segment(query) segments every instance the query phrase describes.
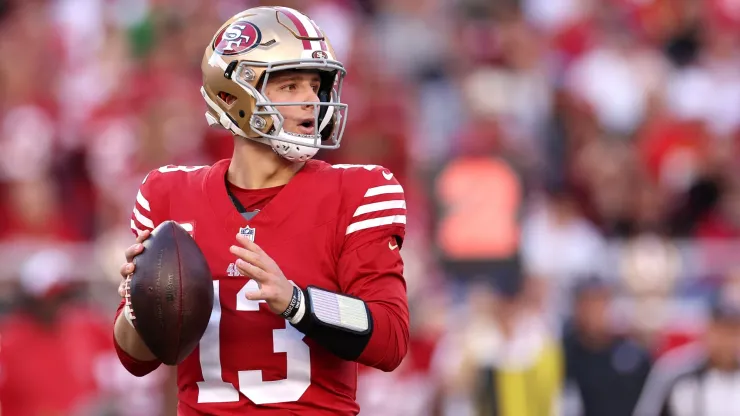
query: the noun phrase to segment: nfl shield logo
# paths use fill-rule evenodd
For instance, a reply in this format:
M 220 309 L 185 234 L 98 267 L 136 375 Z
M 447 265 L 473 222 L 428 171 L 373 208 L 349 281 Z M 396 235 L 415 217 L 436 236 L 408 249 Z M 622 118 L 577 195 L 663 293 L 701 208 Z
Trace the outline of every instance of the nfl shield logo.
M 239 234 L 242 235 L 246 236 L 249 240 L 254 241 L 255 239 L 255 228 L 252 228 L 248 226 L 239 229 Z

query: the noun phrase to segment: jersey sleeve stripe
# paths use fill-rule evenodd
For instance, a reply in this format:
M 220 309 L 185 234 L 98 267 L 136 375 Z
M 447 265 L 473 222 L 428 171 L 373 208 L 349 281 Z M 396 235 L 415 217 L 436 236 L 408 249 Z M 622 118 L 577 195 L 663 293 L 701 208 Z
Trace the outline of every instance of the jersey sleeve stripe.
M 136 225 L 135 221 L 132 219 L 131 218 L 130 226 L 132 230 L 137 236 L 141 235 L 142 232 L 143 234 L 143 230 L 140 230 Z
M 397 224 L 406 224 L 406 215 L 395 215 L 393 216 L 388 216 L 376 218 L 369 219 L 361 221 L 355 222 L 349 225 L 346 230 L 346 235 L 365 229 L 378 227 L 386 225 Z
M 392 209 L 406 209 L 406 204 L 405 200 L 388 200 L 390 201 L 385 201 L 366 204 L 358 207 L 353 216 L 354 217 L 369 213 L 374 212 Z
M 151 212 L 150 205 L 148 201 L 143 195 L 139 189 L 139 191 L 137 195 L 136 200 L 141 207 L 145 210 Z
M 134 206 L 133 212 L 134 216 L 138 222 L 142 225 L 151 229 L 155 228 L 154 227 L 152 220 L 151 220 L 140 213 L 138 209 Z
M 382 186 L 374 187 L 368 189 L 364 196 L 367 197 L 375 196 L 385 194 L 390 194 L 405 193 L 401 185 L 384 185 Z

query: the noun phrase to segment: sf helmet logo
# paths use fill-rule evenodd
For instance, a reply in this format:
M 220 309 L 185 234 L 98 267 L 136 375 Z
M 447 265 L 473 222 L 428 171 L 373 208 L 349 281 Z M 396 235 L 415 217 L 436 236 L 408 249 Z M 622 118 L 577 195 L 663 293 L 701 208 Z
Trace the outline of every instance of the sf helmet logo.
M 261 31 L 253 24 L 244 20 L 237 20 L 228 26 L 218 34 L 214 40 L 213 47 L 216 53 L 223 55 L 235 55 L 247 52 L 260 44 L 261 40 Z
M 321 50 L 317 51 L 314 51 L 312 54 L 312 58 L 317 59 L 326 59 L 328 58 L 328 54 L 325 52 Z

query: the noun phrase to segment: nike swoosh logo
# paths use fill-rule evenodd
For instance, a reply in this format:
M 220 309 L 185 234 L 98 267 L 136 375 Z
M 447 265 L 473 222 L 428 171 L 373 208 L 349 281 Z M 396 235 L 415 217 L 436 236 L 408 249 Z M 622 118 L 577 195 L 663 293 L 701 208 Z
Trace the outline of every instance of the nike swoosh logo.
M 390 250 L 394 250 L 398 248 L 398 245 L 392 245 L 390 241 L 389 240 L 388 245 L 390 249 Z
M 384 172 L 386 171 L 382 172 L 383 175 L 386 180 L 391 180 L 393 177 L 393 173 L 391 172 Z

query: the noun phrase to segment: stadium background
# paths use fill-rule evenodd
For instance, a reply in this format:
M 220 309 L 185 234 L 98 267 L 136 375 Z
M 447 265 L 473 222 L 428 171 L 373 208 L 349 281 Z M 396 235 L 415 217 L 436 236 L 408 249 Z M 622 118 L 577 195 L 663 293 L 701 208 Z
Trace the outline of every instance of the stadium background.
M 463 415 L 480 404 L 480 379 L 469 376 L 482 360 L 503 367 L 520 365 L 531 338 L 558 345 L 567 335 L 575 293 L 596 295 L 575 309 L 595 318 L 591 325 L 633 340 L 617 364 L 639 386 L 643 377 L 633 374 L 644 356 L 650 362 L 672 348 L 703 336 L 711 292 L 739 281 L 740 177 L 740 1 L 726 0 L 284 0 L 280 4 L 302 9 L 325 30 L 349 71 L 343 100 L 350 105 L 349 122 L 340 150 L 318 156 L 333 163 L 381 164 L 391 169 L 405 187 L 408 204 L 408 237 L 404 247 L 413 327 L 411 350 L 403 366 L 395 373 L 362 372 L 359 397 L 365 415 Z M 220 23 L 235 12 L 264 2 L 231 0 L 4 0 L 0 1 L 0 303 L 0 403 L 4 415 L 160 415 L 172 408 L 172 374 L 166 368 L 142 380 L 124 374 L 111 349 L 111 327 L 123 249 L 132 242 L 129 220 L 138 185 L 149 170 L 166 164 L 202 165 L 230 156 L 231 139 L 221 131 L 207 128 L 199 88 L 202 50 Z M 572 384 L 557 376 L 552 388 L 562 415 L 577 415 Z

